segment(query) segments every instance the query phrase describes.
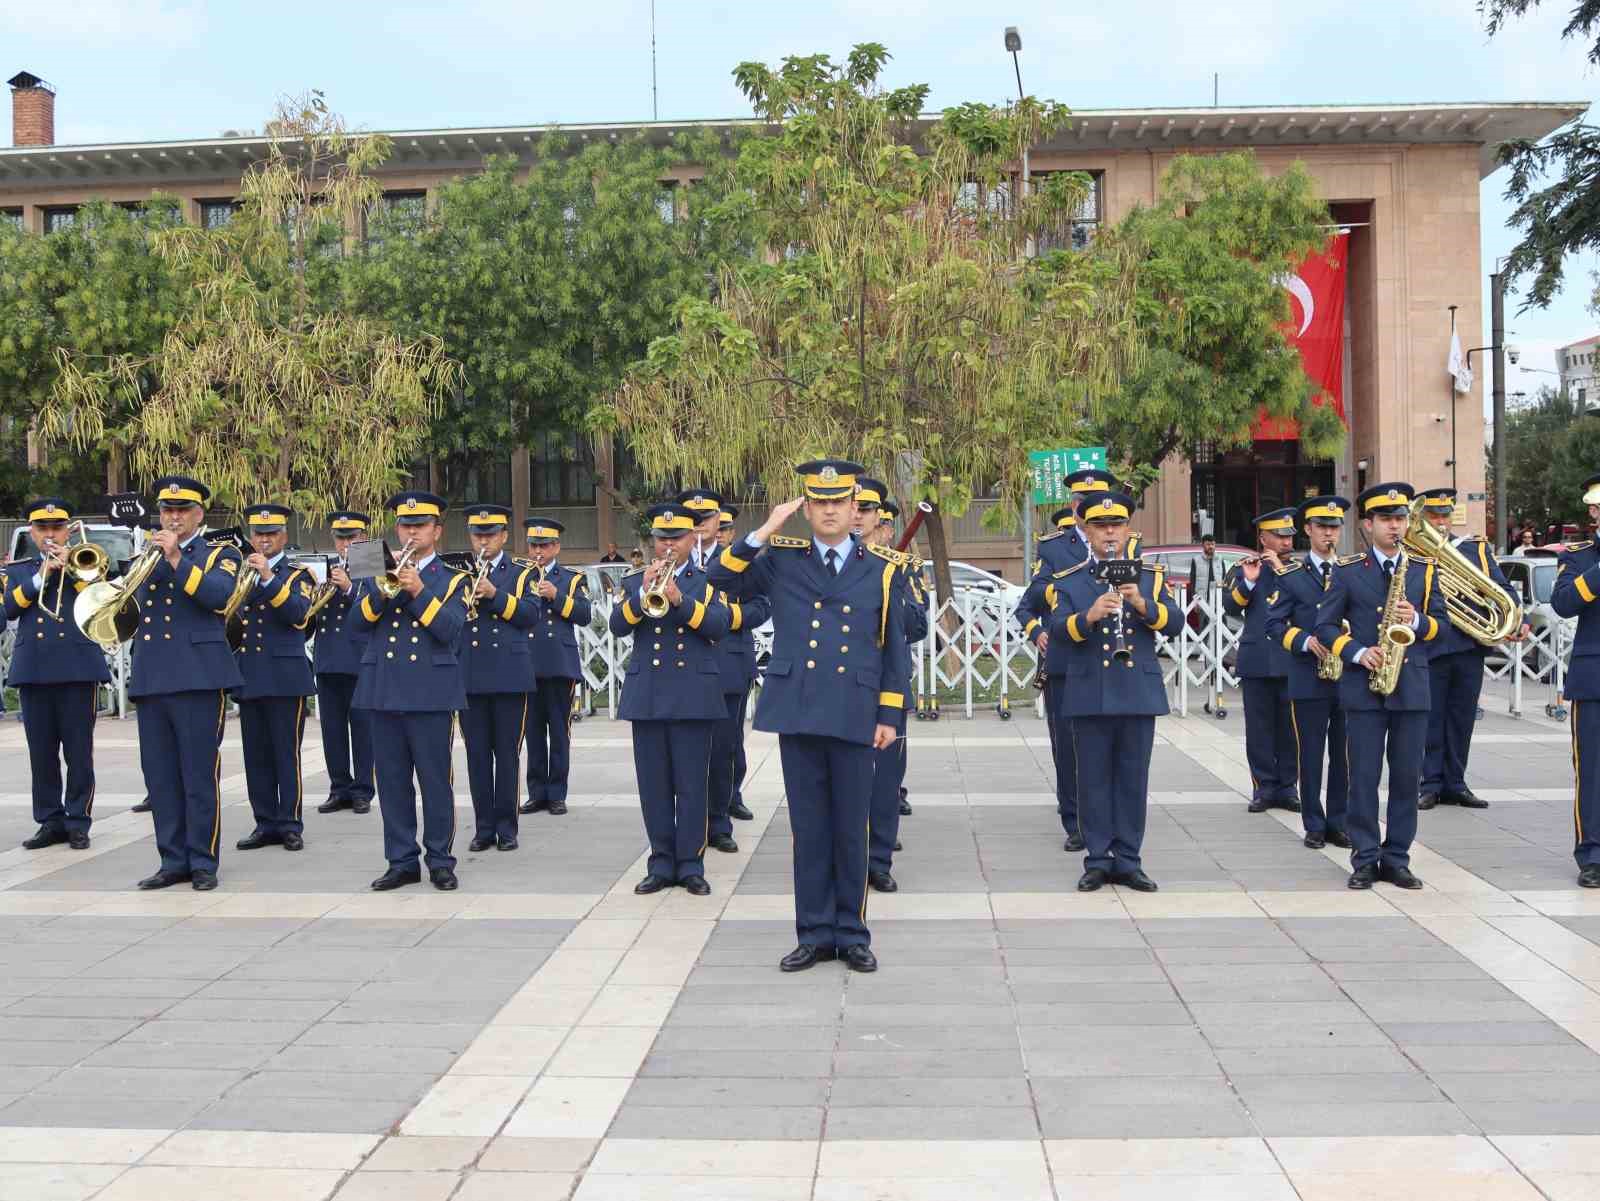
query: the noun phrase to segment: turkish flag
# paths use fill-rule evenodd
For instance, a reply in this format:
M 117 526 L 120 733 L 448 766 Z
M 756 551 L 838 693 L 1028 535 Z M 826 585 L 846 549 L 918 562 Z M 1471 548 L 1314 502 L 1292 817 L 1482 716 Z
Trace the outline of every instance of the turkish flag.
M 1320 405 L 1331 404 L 1345 424 L 1342 384 L 1344 337 L 1345 289 L 1349 234 L 1343 231 L 1332 238 L 1324 251 L 1308 256 L 1283 283 L 1290 294 L 1293 319 L 1285 331 L 1288 340 L 1299 349 L 1304 370 L 1320 391 L 1313 402 Z M 1263 411 L 1259 414 L 1252 436 L 1260 440 L 1292 440 L 1298 438 L 1298 422 L 1292 418 L 1272 418 Z

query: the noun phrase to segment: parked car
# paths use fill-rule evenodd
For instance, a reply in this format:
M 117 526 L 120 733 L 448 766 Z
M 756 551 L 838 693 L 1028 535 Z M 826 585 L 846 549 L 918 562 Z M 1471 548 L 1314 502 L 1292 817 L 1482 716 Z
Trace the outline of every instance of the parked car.
M 1547 646 L 1554 646 L 1552 631 L 1555 625 L 1564 625 L 1568 634 L 1575 628 L 1576 620 L 1563 618 L 1556 614 L 1550 603 L 1558 568 L 1557 555 L 1561 547 L 1524 548 L 1500 560 L 1501 567 L 1513 589 L 1513 598 L 1523 605 L 1524 619 L 1530 626 L 1533 638 L 1545 637 Z M 1490 649 L 1488 659 L 1491 667 L 1497 671 L 1505 662 L 1509 652 L 1503 646 Z M 1535 650 L 1541 659 L 1537 674 L 1542 679 L 1546 673 L 1547 667 L 1543 660 L 1550 657 L 1550 651 Z
M 1148 547 L 1141 550 L 1141 557 L 1145 562 L 1164 566 L 1166 573 L 1166 581 L 1171 588 L 1192 589 L 1196 568 L 1204 556 L 1200 544 L 1175 544 Z M 1217 580 L 1222 580 L 1240 560 L 1255 553 L 1249 548 L 1232 544 L 1218 544 L 1215 548 L 1217 564 Z
M 89 540 L 106 551 L 112 564 L 133 558 L 140 544 L 134 530 L 107 523 L 90 523 L 85 527 Z M 39 552 L 26 525 L 15 528 L 9 552 L 10 562 L 36 557 Z M 71 539 L 76 544 L 81 538 L 74 528 Z

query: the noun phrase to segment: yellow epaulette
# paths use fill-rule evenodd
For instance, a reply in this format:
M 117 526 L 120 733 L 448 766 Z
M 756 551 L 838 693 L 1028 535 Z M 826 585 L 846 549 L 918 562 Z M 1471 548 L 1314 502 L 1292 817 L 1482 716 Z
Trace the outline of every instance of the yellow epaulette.
M 1049 533 L 1041 535 L 1036 539 L 1039 544 L 1062 536 L 1069 531 L 1063 529 L 1057 529 Z
M 1069 567 L 1053 573 L 1052 578 L 1058 579 L 1063 578 L 1086 567 L 1089 561 L 1086 559 Z
M 914 570 L 920 573 L 926 565 L 926 561 L 917 555 L 911 553 L 911 565 Z
M 622 577 L 619 586 L 635 579 L 642 579 L 646 573 L 645 569 L 640 571 L 631 572 Z
M 1165 571 L 1164 565 L 1160 564 L 1145 563 L 1141 560 L 1141 564 L 1142 570 L 1159 574 Z
M 536 562 L 530 558 L 526 558 L 513 555 L 510 560 L 515 564 L 522 567 L 532 567 L 537 566 Z
M 890 548 L 874 544 L 868 547 L 869 552 L 898 566 L 904 567 L 909 561 L 909 556 L 904 552 L 894 550 Z
M 1366 556 L 1364 552 L 1360 552 L 1350 555 L 1340 556 L 1337 560 L 1337 566 L 1349 566 L 1361 562 Z
M 1567 548 L 1568 552 L 1575 552 L 1589 549 L 1595 545 L 1594 541 L 1590 540 L 1579 543 L 1570 544 Z
M 812 545 L 811 540 L 780 535 L 773 535 L 769 540 L 769 545 L 774 548 L 804 549 Z
M 1304 565 L 1302 561 L 1298 560 L 1292 560 L 1288 565 L 1274 569 L 1277 576 L 1283 576 L 1301 569 Z

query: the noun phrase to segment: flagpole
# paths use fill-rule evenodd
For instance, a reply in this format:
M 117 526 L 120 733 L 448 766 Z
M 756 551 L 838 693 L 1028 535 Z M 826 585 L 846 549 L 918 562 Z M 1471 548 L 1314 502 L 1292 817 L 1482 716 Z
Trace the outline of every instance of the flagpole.
M 1452 376 L 1447 387 L 1451 402 L 1450 412 L 1451 422 L 1451 457 L 1449 461 L 1452 475 L 1451 485 L 1453 491 L 1457 486 L 1457 473 L 1456 408 L 1459 398 L 1456 389 L 1456 381 Z M 1456 317 L 1457 305 L 1448 305 L 1450 314 L 1452 347 L 1457 334 L 1456 327 Z M 1457 495 L 1455 503 L 1460 504 L 1460 499 Z

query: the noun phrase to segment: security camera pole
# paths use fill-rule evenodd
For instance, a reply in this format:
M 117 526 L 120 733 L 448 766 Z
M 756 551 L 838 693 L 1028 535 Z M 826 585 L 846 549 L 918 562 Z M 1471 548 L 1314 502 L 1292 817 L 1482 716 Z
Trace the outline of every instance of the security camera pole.
M 1498 270 L 1491 274 L 1491 342 L 1493 350 L 1493 374 L 1492 403 L 1494 506 L 1495 533 L 1493 543 L 1497 547 L 1505 547 L 1507 535 L 1507 501 L 1505 449 L 1505 398 L 1504 294 L 1505 280 L 1503 273 Z

